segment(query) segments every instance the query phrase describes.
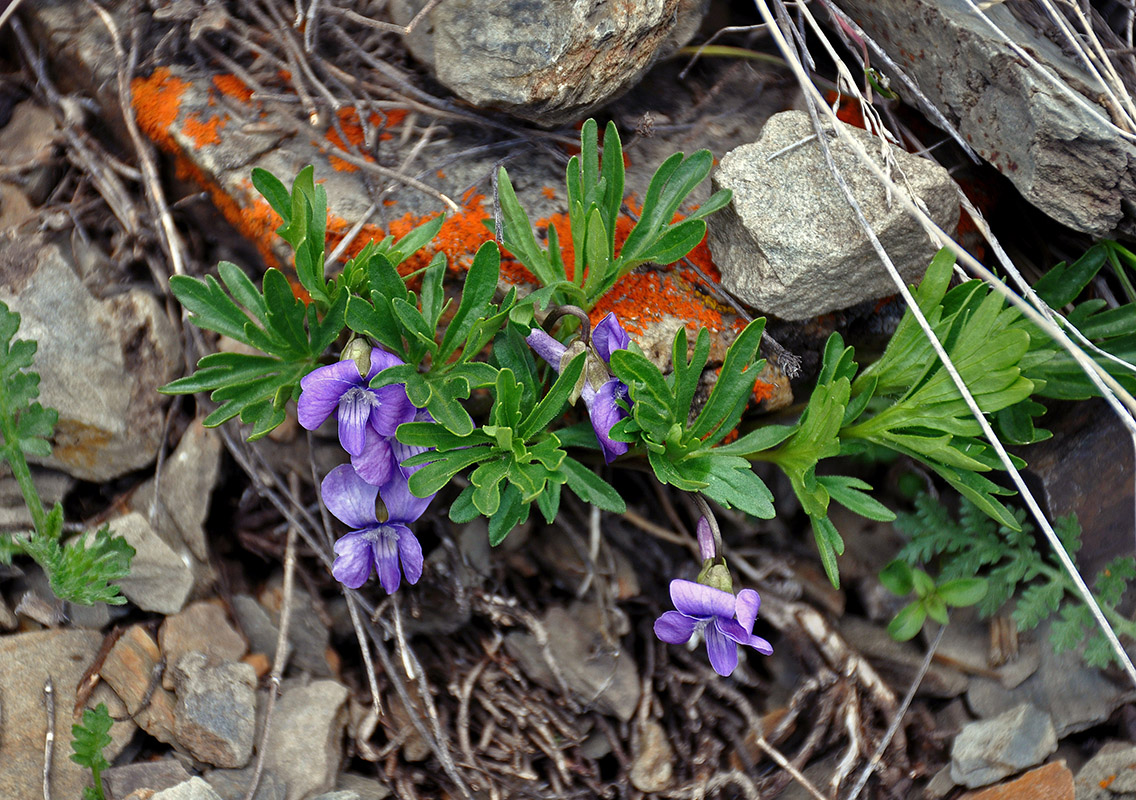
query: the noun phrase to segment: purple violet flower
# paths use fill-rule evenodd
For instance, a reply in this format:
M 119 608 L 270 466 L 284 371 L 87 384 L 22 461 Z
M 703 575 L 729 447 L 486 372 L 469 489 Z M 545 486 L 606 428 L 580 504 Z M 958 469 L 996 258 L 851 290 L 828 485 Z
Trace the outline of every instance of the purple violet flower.
M 711 665 L 719 675 L 726 676 L 731 674 L 738 664 L 737 644 L 750 646 L 764 655 L 771 655 L 774 649 L 767 640 L 752 634 L 760 602 L 759 594 L 751 589 L 743 589 L 736 597 L 731 593 L 690 581 L 677 579 L 670 582 L 670 594 L 677 611 L 667 611 L 656 620 L 653 630 L 660 640 L 673 644 L 685 643 L 700 631 L 704 636 Z
M 401 462 L 413 456 L 431 449 L 424 446 L 412 446 L 403 444 L 392 436 L 383 436 L 377 433 L 371 425 L 366 427 L 366 442 L 363 452 L 357 456 L 351 456 L 351 463 L 359 477 L 374 486 L 383 486 L 397 473 L 405 480 L 422 466 L 406 468 L 401 466 Z M 414 409 L 415 413 L 412 422 L 431 422 L 435 421 L 426 409 Z
M 629 402 L 628 387 L 621 381 L 611 376 L 607 381 L 595 380 L 591 365 L 586 365 L 584 381 L 580 393 L 587 409 L 606 462 L 610 463 L 629 450 L 629 443 L 617 441 L 610 437 L 610 430 L 618 422 L 628 416 L 627 410 L 619 405 L 619 401 Z M 612 353 L 619 349 L 627 349 L 630 339 L 613 313 L 609 313 L 592 331 L 591 338 L 593 349 L 605 365 L 610 363 Z M 534 328 L 526 338 L 527 343 L 544 360 L 559 373 L 567 347 L 540 328 Z
M 354 529 L 338 539 L 333 548 L 337 556 L 332 569 L 334 578 L 350 588 L 359 588 L 375 570 L 382 586 L 390 594 L 399 588 L 401 579 L 400 568 L 409 583 L 415 584 L 421 576 L 423 567 L 423 552 L 420 544 L 408 525 L 419 518 L 433 498 L 418 498 L 411 494 L 406 479 L 400 472 L 381 488 L 371 485 L 359 476 L 351 465 L 343 464 L 332 470 L 321 484 L 324 504 L 334 516 Z M 376 500 L 381 495 L 388 518 L 380 523 L 376 509 Z
M 347 359 L 314 370 L 301 380 L 302 391 L 297 405 L 299 422 L 306 429 L 315 431 L 333 412 L 337 413 L 339 439 L 343 447 L 353 458 L 362 456 L 368 443 L 367 431 L 368 427 L 381 437 L 392 437 L 399 424 L 413 420 L 415 410 L 401 385 L 391 385 L 372 390 L 368 384 L 381 370 L 403 363 L 399 358 L 379 348 L 372 348 L 370 355 L 370 368 L 365 376 L 361 375 L 355 360 Z M 376 452 L 372 456 L 379 457 L 381 453 Z

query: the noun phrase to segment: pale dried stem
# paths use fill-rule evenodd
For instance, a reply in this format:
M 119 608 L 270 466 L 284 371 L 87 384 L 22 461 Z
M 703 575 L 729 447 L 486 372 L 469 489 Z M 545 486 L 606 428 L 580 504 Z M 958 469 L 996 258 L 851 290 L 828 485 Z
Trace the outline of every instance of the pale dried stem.
M 43 800 L 51 800 L 50 779 L 54 753 L 55 725 L 55 705 L 53 681 L 49 675 L 45 682 L 43 690 L 46 720 L 42 782 Z

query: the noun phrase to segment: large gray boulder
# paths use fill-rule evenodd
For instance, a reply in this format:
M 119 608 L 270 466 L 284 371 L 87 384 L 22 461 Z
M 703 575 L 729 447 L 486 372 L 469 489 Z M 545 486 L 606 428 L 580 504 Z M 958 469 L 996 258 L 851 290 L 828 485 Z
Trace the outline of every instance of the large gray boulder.
M 1055 43 L 1013 15 L 1008 4 L 984 4 L 985 21 L 965 0 L 838 0 L 838 4 L 913 78 L 921 90 L 979 155 L 1000 170 L 1034 206 L 1064 225 L 1099 236 L 1136 231 L 1136 143 L 1109 123 L 1110 111 L 1097 101 L 1105 96 L 1099 82 Z M 1018 54 L 1005 39 L 1009 38 L 1042 66 L 1040 70 Z
M 709 245 L 725 287 L 756 309 L 789 320 L 802 320 L 897 291 L 829 169 L 806 112 L 790 111 L 775 115 L 766 123 L 759 141 L 734 149 L 723 157 L 713 179 L 714 189 L 731 189 L 734 201 L 710 220 Z M 827 140 L 835 162 L 869 223 L 905 280 L 914 282 L 921 276 L 936 249 L 916 220 L 894 199 L 848 146 L 832 135 Z M 959 209 L 955 186 L 945 168 L 892 147 L 898 169 L 894 177 L 924 202 L 933 220 L 949 231 L 956 227 Z M 871 156 L 881 165 L 879 140 L 860 129 L 839 123 L 861 142 Z
M 575 121 L 633 87 L 659 58 L 670 55 L 697 31 L 707 4 L 704 0 L 649 0 L 633 3 L 612 3 L 594 0 L 444 0 L 431 12 L 428 24 L 419 28 L 407 41 L 413 53 L 433 68 L 438 80 L 457 95 L 476 106 L 497 109 L 547 126 Z M 424 4 L 423 0 L 402 0 L 393 6 L 396 19 L 406 24 Z

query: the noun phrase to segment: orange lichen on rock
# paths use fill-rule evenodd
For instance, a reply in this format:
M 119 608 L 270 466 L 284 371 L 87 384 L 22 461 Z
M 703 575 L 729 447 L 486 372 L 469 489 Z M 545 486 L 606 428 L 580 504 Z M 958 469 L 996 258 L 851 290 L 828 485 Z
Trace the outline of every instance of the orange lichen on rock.
M 354 106 L 344 106 L 337 111 L 338 129 L 334 124 L 330 127 L 326 135 L 328 141 L 338 148 L 345 151 L 357 149 L 365 143 L 365 134 L 360 116 Z M 379 135 L 380 140 L 390 140 L 393 136 L 385 129 L 397 126 L 402 122 L 407 113 L 405 109 L 392 109 L 383 113 L 372 112 L 367 120 L 371 126 L 383 129 Z M 345 144 L 343 136 L 348 140 Z
M 236 76 L 231 74 L 221 74 L 212 76 L 212 82 L 218 91 L 227 96 L 237 100 L 243 103 L 248 103 L 252 96 L 253 90 L 242 80 Z
M 193 141 L 195 146 L 199 148 L 208 145 L 215 145 L 221 143 L 220 131 L 227 123 L 227 119 L 215 115 L 204 122 L 196 112 L 188 116 L 182 128 L 182 133 Z
M 147 78 L 135 78 L 132 82 L 132 104 L 140 129 L 153 141 L 168 152 L 176 152 L 177 148 L 169 131 L 176 122 L 179 113 L 182 96 L 190 84 L 171 74 L 168 67 L 159 67 Z
M 541 189 L 541 193 L 544 198 L 551 200 L 555 200 L 556 196 L 555 188 L 546 186 Z

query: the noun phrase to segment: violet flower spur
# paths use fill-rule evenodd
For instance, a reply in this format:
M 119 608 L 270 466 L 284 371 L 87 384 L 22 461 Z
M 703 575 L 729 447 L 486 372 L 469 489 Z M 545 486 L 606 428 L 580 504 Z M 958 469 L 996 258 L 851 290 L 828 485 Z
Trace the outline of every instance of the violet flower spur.
M 403 572 L 409 583 L 415 584 L 421 576 L 423 567 L 423 552 L 420 544 L 408 525 L 419 518 L 433 498 L 418 498 L 411 494 L 406 480 L 400 472 L 382 487 L 373 486 L 358 476 L 351 465 L 343 464 L 332 470 L 321 484 L 324 504 L 335 517 L 355 529 L 338 539 L 333 548 L 337 556 L 332 568 L 333 576 L 350 589 L 360 588 L 375 570 L 382 586 L 390 594 L 399 588 Z M 380 521 L 376 512 L 376 500 L 381 494 L 387 513 L 387 520 Z
M 413 456 L 431 449 L 430 447 L 405 445 L 392 436 L 380 436 L 371 425 L 366 427 L 366 443 L 363 451 L 360 455 L 351 457 L 351 463 L 359 477 L 374 486 L 382 486 L 392 479 L 392 476 L 399 475 L 405 480 L 423 465 L 415 467 L 402 467 L 401 462 Z M 417 422 L 431 422 L 435 421 L 426 409 L 416 409 L 412 421 Z
M 764 655 L 771 655 L 774 649 L 767 640 L 752 634 L 760 602 L 759 594 L 751 589 L 743 589 L 736 597 L 731 593 L 690 581 L 677 579 L 670 582 L 670 594 L 677 611 L 667 611 L 656 620 L 653 630 L 660 640 L 673 644 L 687 643 L 696 633 L 701 632 L 705 639 L 710 664 L 718 674 L 725 677 L 731 674 L 738 664 L 737 644 L 748 645 Z
M 585 368 L 583 384 L 580 391 L 606 462 L 610 463 L 629 450 L 629 444 L 611 439 L 610 432 L 612 427 L 629 414 L 618 402 L 629 402 L 628 388 L 623 382 L 614 377 L 603 367 L 590 363 Z M 605 365 L 609 364 L 612 352 L 618 349 L 627 349 L 631 339 L 611 312 L 593 329 L 591 337 L 592 348 Z M 534 328 L 525 340 L 535 352 L 559 373 L 567 347 L 540 328 Z
M 301 395 L 297 404 L 299 422 L 306 429 L 315 431 L 334 411 L 337 415 L 339 439 L 344 449 L 354 457 L 361 456 L 366 448 L 368 426 L 381 437 L 392 437 L 399 424 L 413 420 L 415 410 L 401 385 L 391 385 L 372 390 L 368 384 L 381 370 L 403 363 L 399 358 L 379 348 L 373 348 L 370 353 L 370 367 L 366 375 L 361 374 L 355 360 L 349 358 L 314 370 L 301 380 Z

